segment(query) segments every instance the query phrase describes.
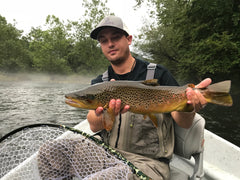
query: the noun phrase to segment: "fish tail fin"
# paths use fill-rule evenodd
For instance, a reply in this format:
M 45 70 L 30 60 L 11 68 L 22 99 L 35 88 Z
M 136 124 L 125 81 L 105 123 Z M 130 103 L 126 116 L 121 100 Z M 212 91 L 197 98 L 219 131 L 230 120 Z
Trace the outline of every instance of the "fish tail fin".
M 232 106 L 233 103 L 231 95 L 229 94 L 231 85 L 231 81 L 229 79 L 228 81 L 224 81 L 210 85 L 205 89 L 202 92 L 204 97 L 206 98 L 207 102 L 220 105 L 227 106 Z

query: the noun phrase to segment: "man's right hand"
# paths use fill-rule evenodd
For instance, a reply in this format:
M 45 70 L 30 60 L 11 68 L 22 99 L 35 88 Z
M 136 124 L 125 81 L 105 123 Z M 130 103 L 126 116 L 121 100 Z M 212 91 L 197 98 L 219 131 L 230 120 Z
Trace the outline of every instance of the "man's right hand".
M 96 132 L 103 129 L 103 113 L 104 109 L 103 107 L 99 107 L 94 111 L 95 110 L 90 110 L 87 116 L 88 121 L 90 125 L 91 130 L 94 132 Z M 116 117 L 119 113 L 124 113 L 128 111 L 130 107 L 129 105 L 125 105 L 122 109 L 121 106 L 121 101 L 120 99 L 114 100 L 116 99 L 111 99 L 109 103 L 109 109 L 112 109 L 114 112 Z
M 120 113 L 124 113 L 128 111 L 130 107 L 128 106 L 130 105 L 125 105 L 123 109 L 121 109 L 121 101 L 120 99 L 114 100 L 116 99 L 111 99 L 113 100 L 110 100 L 109 104 L 109 108 L 114 109 L 115 114 L 116 116 Z M 104 107 L 98 107 L 95 111 L 96 115 L 99 116 L 102 114 L 104 109 L 102 108 Z

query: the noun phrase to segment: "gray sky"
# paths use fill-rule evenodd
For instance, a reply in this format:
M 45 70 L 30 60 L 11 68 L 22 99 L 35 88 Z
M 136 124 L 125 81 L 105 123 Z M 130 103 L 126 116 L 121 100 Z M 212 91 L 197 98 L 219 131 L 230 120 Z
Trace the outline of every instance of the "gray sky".
M 68 19 L 73 21 L 77 20 L 81 17 L 84 12 L 81 8 L 82 0 L 37 0 L 39 1 L 33 0 L 0 0 L 0 15 L 6 18 L 8 23 L 13 23 L 13 19 L 17 21 L 16 27 L 21 30 L 24 30 L 24 33 L 28 33 L 32 27 L 43 26 L 45 22 L 47 15 L 54 15 L 64 21 Z M 138 29 L 142 26 L 143 18 L 146 18 L 146 8 L 142 8 L 136 12 L 133 8 L 135 4 L 135 0 L 123 0 L 119 1 L 113 0 L 108 0 L 108 6 L 112 12 L 116 15 L 122 18 L 125 23 L 133 36 L 138 34 Z

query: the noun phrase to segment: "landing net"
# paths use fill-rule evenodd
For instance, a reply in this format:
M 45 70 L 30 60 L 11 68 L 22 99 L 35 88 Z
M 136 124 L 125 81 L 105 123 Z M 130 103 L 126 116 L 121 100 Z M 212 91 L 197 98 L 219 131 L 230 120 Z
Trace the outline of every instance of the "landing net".
M 16 130 L 7 135 L 0 140 L 0 176 L 1 180 L 36 180 L 44 179 L 49 180 L 88 179 L 132 179 L 135 173 L 140 179 L 149 179 L 149 178 L 117 152 L 104 144 L 101 140 L 76 129 L 68 128 L 70 131 L 65 130 L 67 127 L 64 128 L 58 125 L 51 125 L 33 125 Z

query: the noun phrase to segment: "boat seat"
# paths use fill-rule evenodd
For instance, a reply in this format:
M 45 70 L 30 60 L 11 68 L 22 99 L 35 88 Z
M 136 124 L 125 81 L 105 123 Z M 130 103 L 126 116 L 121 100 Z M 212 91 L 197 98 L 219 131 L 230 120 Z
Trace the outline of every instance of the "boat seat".
M 175 145 L 174 154 L 189 159 L 193 157 L 195 161 L 193 173 L 191 177 L 189 178 L 192 180 L 198 180 L 202 179 L 204 175 L 203 166 L 203 156 L 204 146 L 203 148 L 204 142 L 204 136 L 205 120 L 203 117 L 196 113 L 195 117 L 194 118 L 192 126 L 188 129 L 186 129 L 179 127 L 175 122 Z

